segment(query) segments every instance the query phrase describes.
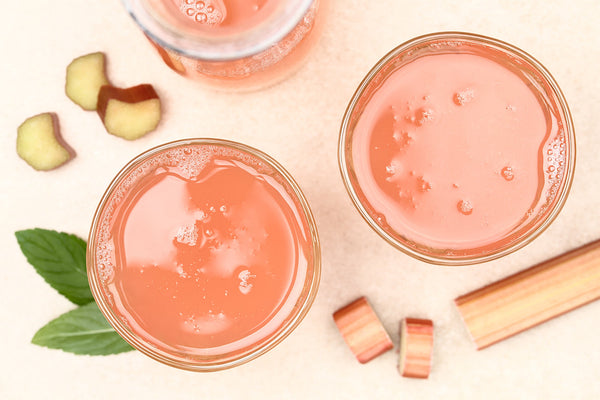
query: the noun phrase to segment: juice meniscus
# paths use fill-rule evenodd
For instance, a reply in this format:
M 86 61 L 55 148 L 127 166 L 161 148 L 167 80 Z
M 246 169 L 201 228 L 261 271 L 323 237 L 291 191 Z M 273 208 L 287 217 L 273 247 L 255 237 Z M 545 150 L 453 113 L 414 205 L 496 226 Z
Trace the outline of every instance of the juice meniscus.
M 318 282 L 319 260 L 318 240 L 310 211 L 296 184 L 273 160 L 253 149 L 235 143 L 213 140 L 191 140 L 168 144 L 141 155 L 122 171 L 110 187 L 99 206 L 90 235 L 88 271 L 94 294 L 101 309 L 118 332 L 135 347 L 159 360 L 178 367 L 196 370 L 207 370 L 236 365 L 263 352 L 287 334 L 301 319 L 311 302 Z

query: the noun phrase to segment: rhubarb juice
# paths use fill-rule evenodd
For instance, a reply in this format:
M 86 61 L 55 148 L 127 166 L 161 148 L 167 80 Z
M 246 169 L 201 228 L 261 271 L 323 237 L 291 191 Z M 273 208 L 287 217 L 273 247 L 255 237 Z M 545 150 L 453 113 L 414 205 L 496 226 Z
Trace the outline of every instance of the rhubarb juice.
M 404 250 L 428 261 L 444 263 L 447 259 L 467 263 L 502 251 L 522 241 L 536 227 L 544 223 L 568 188 L 572 171 L 574 150 L 568 109 L 560 107 L 560 98 L 541 80 L 546 78 L 524 62 L 486 44 L 440 41 L 391 59 L 360 98 L 351 116 L 352 132 L 341 140 L 343 162 L 350 189 L 363 214 L 380 233 Z
M 318 245 L 310 212 L 292 180 L 275 166 L 241 145 L 216 142 L 173 145 L 144 157 L 119 177 L 105 197 L 96 217 L 91 239 L 94 249 L 90 279 L 96 283 L 94 294 L 110 322 L 130 343 L 163 362 L 166 357 L 181 367 L 193 369 L 210 361 L 229 362 L 251 354 L 259 347 L 273 340 L 297 321 L 299 311 L 312 300 L 318 279 Z
M 181 75 L 201 81 L 217 88 L 235 90 L 252 90 L 275 83 L 294 71 L 305 57 L 319 35 L 322 24 L 323 4 L 326 0 L 123 0 L 128 10 L 150 40 L 166 64 Z

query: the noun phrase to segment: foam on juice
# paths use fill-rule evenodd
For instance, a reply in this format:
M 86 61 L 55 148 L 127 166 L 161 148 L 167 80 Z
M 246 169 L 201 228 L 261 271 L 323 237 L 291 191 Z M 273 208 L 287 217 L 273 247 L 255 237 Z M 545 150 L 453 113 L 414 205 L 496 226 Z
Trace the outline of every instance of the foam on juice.
M 179 12 L 189 21 L 194 23 L 192 26 L 199 30 L 214 34 L 237 34 L 256 26 L 268 19 L 281 4 L 281 0 L 164 0 L 172 3 Z

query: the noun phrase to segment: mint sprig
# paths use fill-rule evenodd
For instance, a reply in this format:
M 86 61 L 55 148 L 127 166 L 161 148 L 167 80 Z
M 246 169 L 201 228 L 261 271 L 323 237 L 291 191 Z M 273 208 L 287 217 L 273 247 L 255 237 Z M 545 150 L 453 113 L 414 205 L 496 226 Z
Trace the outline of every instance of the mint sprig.
M 86 269 L 86 242 L 74 235 L 37 228 L 28 230 L 17 231 L 15 234 L 21 250 L 29 262 L 47 283 L 76 305 L 83 305 L 94 301 L 88 283 Z
M 33 336 L 32 343 L 37 345 L 55 349 L 59 349 L 76 354 L 97 355 L 115 354 L 134 350 L 113 329 L 103 316 L 96 304 L 92 302 L 68 312 L 51 321 L 43 327 Z
M 75 235 L 37 228 L 28 230 L 17 231 L 15 235 L 21 249 L 27 260 L 44 279 L 47 283 L 72 302 L 80 306 L 49 322 L 34 335 L 31 343 L 76 354 L 97 355 L 105 355 L 125 352 L 135 350 L 117 334 L 103 316 L 95 302 L 90 290 L 86 270 L 86 242 Z

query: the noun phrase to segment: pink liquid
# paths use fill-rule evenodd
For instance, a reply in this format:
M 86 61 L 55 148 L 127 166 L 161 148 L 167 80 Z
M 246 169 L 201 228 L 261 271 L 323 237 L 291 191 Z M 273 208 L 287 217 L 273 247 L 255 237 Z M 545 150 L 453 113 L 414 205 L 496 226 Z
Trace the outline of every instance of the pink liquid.
M 550 202 L 564 175 L 565 143 L 560 125 L 537 93 L 515 69 L 483 54 L 447 53 L 422 56 L 393 71 L 370 97 L 355 126 L 352 142 L 352 159 L 357 180 L 370 213 L 379 225 L 396 237 L 425 248 L 459 250 L 490 247 L 512 240 L 519 230 L 537 217 Z
M 283 38 L 273 38 L 273 43 L 255 53 L 230 59 L 206 59 L 201 56 L 198 58 L 186 55 L 192 53 L 195 47 L 183 45 L 179 51 L 166 47 L 149 37 L 151 42 L 165 63 L 172 69 L 182 75 L 222 89 L 241 90 L 254 90 L 274 84 L 293 73 L 301 64 L 317 41 L 323 26 L 327 0 L 313 0 L 306 12 Z M 198 36 L 214 39 L 228 38 L 223 47 L 229 47 L 237 40 L 242 40 L 274 20 L 277 21 L 277 16 L 289 0 L 148 0 L 160 15 L 187 38 Z M 278 23 L 282 28 L 286 21 Z
M 189 355 L 223 354 L 245 348 L 271 336 L 290 314 L 303 289 L 313 252 L 307 220 L 289 186 L 274 169 L 248 153 L 221 146 L 187 145 L 154 155 L 129 174 L 117 188 L 107 203 L 99 223 L 97 262 L 104 293 L 112 309 L 137 337 L 164 351 Z

